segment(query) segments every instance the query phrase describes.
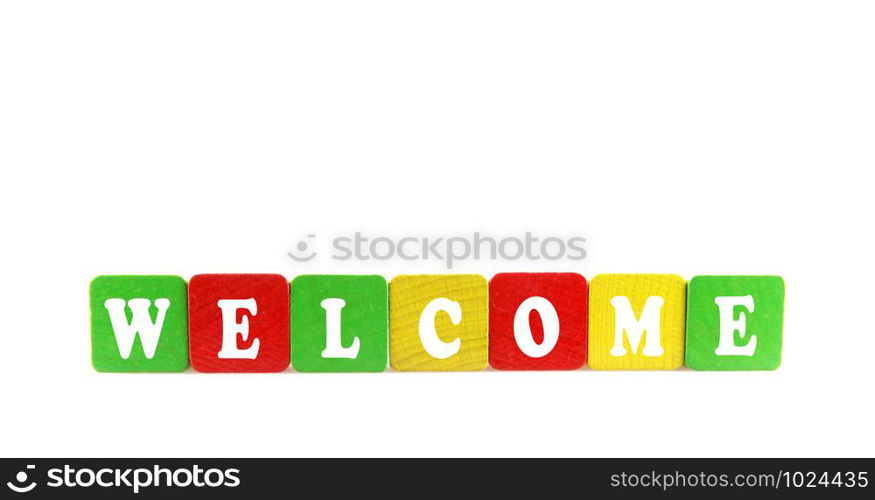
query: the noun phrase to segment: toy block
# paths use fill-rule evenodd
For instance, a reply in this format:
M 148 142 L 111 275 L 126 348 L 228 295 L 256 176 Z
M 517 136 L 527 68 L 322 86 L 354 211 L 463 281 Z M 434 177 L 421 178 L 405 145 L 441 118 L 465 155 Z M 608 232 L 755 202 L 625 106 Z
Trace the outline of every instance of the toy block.
M 783 318 L 784 282 L 780 276 L 697 276 L 690 281 L 688 295 L 686 342 L 686 365 L 695 370 L 774 370 L 781 364 Z
M 499 273 L 489 281 L 489 362 L 492 367 L 501 370 L 572 370 L 580 368 L 586 362 L 587 346 L 587 283 L 584 277 L 575 273 Z
M 394 278 L 390 283 L 390 363 L 393 369 L 401 371 L 473 371 L 485 368 L 488 354 L 488 284 L 481 275 L 404 275 Z
M 350 275 L 305 275 L 294 278 L 291 287 L 291 358 L 294 369 L 303 372 L 380 372 L 386 369 L 388 357 L 388 296 L 387 283 L 383 277 L 371 275 L 354 276 Z
M 92 363 L 98 372 L 180 372 L 186 370 L 189 360 L 188 349 L 186 281 L 176 276 L 98 276 L 90 284 Z
M 198 372 L 279 372 L 288 368 L 290 362 L 289 295 L 289 284 L 283 276 L 271 274 L 203 274 L 194 276 L 189 283 L 189 317 L 190 351 L 192 367 Z
M 590 283 L 589 312 L 589 364 L 593 370 L 654 370 L 675 369 L 681 367 L 684 361 L 684 349 L 686 298 L 685 294 L 686 284 L 682 277 L 668 274 L 604 274 L 596 276 Z

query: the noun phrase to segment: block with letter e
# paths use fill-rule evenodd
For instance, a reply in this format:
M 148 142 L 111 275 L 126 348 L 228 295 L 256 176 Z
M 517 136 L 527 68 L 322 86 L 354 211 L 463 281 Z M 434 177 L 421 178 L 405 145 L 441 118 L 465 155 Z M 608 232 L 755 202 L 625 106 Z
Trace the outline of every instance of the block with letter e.
M 781 359 L 783 322 L 784 282 L 780 276 L 696 276 L 689 283 L 687 322 L 686 365 L 695 370 L 773 370 L 779 367 Z
M 289 284 L 283 276 L 274 274 L 201 274 L 193 277 L 189 284 L 189 318 L 190 350 L 192 367 L 198 372 L 278 372 L 286 370 L 290 363 Z
M 589 364 L 593 370 L 663 370 L 680 368 L 684 361 L 686 294 L 686 282 L 681 276 L 668 274 L 601 274 L 590 281 L 589 342 Z
M 98 276 L 91 282 L 90 292 L 92 363 L 98 372 L 180 372 L 185 370 L 189 363 L 187 326 L 186 283 L 180 276 Z

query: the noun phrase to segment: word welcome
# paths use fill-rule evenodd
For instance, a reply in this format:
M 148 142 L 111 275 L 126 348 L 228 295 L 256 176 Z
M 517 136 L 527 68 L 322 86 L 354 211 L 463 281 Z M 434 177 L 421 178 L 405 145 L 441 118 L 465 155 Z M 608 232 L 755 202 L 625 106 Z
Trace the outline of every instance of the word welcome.
M 390 281 L 375 275 L 302 275 L 289 282 L 278 274 L 198 274 L 187 283 L 177 276 L 99 276 L 91 283 L 91 333 L 93 366 L 100 372 L 169 372 L 185 370 L 190 364 L 197 372 L 281 372 L 291 366 L 300 372 L 379 372 L 388 366 L 400 371 L 482 370 L 488 365 L 500 370 L 574 370 L 586 365 L 595 370 L 677 369 L 684 365 L 697 370 L 768 370 L 777 368 L 781 360 L 784 284 L 779 276 L 696 276 L 688 284 L 681 276 L 666 274 L 602 274 L 588 281 L 577 273 L 501 273 L 488 280 L 473 274 L 401 275 Z

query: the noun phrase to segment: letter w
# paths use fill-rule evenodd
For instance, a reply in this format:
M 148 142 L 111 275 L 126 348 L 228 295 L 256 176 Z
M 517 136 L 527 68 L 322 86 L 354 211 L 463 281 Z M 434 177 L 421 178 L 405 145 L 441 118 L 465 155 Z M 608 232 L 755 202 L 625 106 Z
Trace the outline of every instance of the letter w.
M 151 303 L 150 299 L 140 298 L 134 298 L 127 301 L 127 306 L 131 309 L 132 319 L 128 323 L 125 311 L 126 301 L 120 298 L 112 298 L 106 300 L 104 305 L 109 314 L 120 355 L 124 359 L 129 359 L 136 336 L 139 334 L 146 359 L 152 359 L 155 353 L 167 311 L 170 305 L 169 298 L 159 298 L 154 301 L 158 312 L 156 320 L 152 322 L 149 310 Z

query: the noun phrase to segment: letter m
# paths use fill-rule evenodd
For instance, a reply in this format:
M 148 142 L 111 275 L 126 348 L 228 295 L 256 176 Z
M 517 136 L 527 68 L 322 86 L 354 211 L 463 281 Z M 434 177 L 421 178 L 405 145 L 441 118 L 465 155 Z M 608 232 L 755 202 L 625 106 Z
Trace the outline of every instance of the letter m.
M 634 353 L 642 352 L 644 356 L 655 357 L 663 355 L 664 351 L 661 345 L 660 330 L 660 322 L 661 308 L 664 302 L 664 298 L 657 296 L 651 296 L 647 298 L 643 309 L 640 318 L 636 318 L 629 300 L 627 296 L 615 296 L 609 301 L 615 310 L 615 335 L 614 344 L 609 353 L 613 356 L 623 356 L 628 354 L 624 344 L 624 335 L 627 339 Z M 644 346 L 641 350 L 642 337 Z
M 134 298 L 127 301 L 120 298 L 110 298 L 105 301 L 104 305 L 108 312 L 120 354 L 123 359 L 129 359 L 136 336 L 139 334 L 146 359 L 153 359 L 156 350 L 167 311 L 170 305 L 169 298 L 159 298 L 154 301 L 158 312 L 154 323 L 149 312 L 151 301 L 145 298 Z M 126 306 L 131 310 L 131 320 L 127 321 Z

